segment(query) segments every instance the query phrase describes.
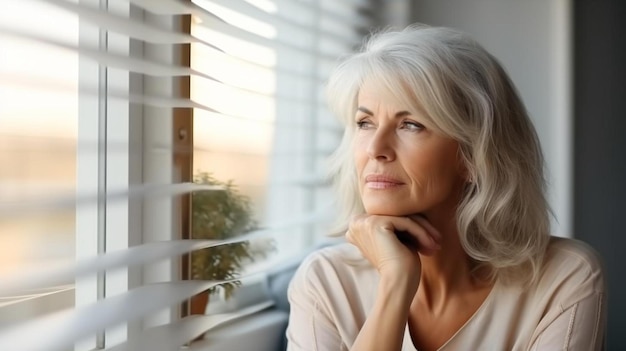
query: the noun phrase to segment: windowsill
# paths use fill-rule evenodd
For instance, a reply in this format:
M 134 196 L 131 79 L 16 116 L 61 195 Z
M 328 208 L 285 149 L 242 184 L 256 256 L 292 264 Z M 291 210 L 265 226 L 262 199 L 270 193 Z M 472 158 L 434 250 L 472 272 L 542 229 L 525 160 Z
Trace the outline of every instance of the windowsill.
M 181 350 L 198 351 L 215 351 L 219 350 L 240 351 L 246 351 L 250 350 L 261 351 L 273 351 L 280 350 L 284 342 L 284 334 L 288 319 L 288 313 L 273 309 L 269 309 L 253 314 L 223 325 L 205 333 L 204 338 L 188 347 L 181 347 Z

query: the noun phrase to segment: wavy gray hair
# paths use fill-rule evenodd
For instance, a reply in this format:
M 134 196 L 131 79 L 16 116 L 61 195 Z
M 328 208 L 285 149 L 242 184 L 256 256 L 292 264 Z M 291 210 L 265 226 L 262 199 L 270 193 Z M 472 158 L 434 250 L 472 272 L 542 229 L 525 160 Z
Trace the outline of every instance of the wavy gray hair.
M 531 282 L 537 277 L 549 238 L 549 208 L 545 197 L 544 162 L 537 135 L 514 86 L 497 60 L 468 35 L 453 29 L 413 25 L 401 31 L 385 31 L 373 34 L 366 42 L 361 51 L 344 59 L 332 74 L 327 87 L 329 106 L 345 126 L 342 143 L 331 159 L 331 173 L 342 204 L 342 219 L 347 222 L 353 216 L 364 212 L 359 194 L 355 167 L 351 150 L 358 93 L 365 80 L 372 80 L 399 103 L 416 111 L 422 111 L 439 132 L 458 141 L 460 154 L 465 163 L 470 181 L 457 211 L 457 224 L 461 242 L 466 253 L 480 265 L 489 265 L 493 277 L 511 282 Z

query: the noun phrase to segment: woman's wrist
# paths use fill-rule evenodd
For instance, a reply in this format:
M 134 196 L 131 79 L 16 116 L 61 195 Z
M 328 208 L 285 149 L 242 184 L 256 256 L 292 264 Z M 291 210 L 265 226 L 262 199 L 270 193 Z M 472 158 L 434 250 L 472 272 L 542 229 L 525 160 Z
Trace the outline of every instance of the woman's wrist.
M 418 285 L 419 281 L 406 276 L 398 275 L 391 275 L 389 276 L 381 276 L 378 286 L 376 301 L 372 309 L 368 315 L 367 319 L 358 336 L 350 350 L 400 350 L 402 346 L 403 338 L 409 314 L 410 305 Z
M 413 276 L 405 274 L 406 275 L 389 275 L 381 276 L 378 288 L 378 299 L 387 300 L 387 299 L 398 304 L 398 307 L 402 307 L 406 306 L 408 312 L 408 307 L 413 299 L 419 285 L 419 276 Z

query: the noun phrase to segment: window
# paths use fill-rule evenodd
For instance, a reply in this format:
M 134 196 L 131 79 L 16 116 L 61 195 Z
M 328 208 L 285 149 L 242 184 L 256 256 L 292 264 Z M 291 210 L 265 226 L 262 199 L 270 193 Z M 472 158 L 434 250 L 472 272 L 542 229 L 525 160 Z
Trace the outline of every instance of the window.
M 73 261 L 75 253 L 75 209 L 70 207 L 49 211 L 36 211 L 32 208 L 15 209 L 12 204 L 29 203 L 34 205 L 57 196 L 72 198 L 76 185 L 76 154 L 78 115 L 78 53 L 42 42 L 46 40 L 76 45 L 78 41 L 78 17 L 43 3 L 25 1 L 5 2 L 0 3 L 0 21 L 3 27 L 26 35 L 22 36 L 6 31 L 0 33 L 0 160 L 0 206 L 7 210 L 0 214 L 0 275 L 16 275 L 23 271 L 63 261 Z M 28 291 L 18 294 L 0 295 L 0 304 L 5 310 L 0 316 L 0 325 L 14 321 L 15 316 L 31 318 L 56 310 L 73 306 L 73 281 L 67 280 L 57 285 Z M 47 19 L 58 24 L 43 31 L 43 24 Z M 27 35 L 33 35 L 40 40 L 28 39 Z
M 34 59 L 47 58 L 42 72 L 27 65 L 25 72 L 7 65 L 9 55 L 2 51 L 0 90 L 0 158 L 20 165 L 0 169 L 0 181 L 11 193 L 2 188 L 1 241 L 8 240 L 4 228 L 29 228 L 8 215 L 26 203 L 33 188 L 36 202 L 49 195 L 77 206 L 54 206 L 54 222 L 47 221 L 43 232 L 62 232 L 65 240 L 51 240 L 41 251 L 43 257 L 78 258 L 78 263 L 60 267 L 38 266 L 34 274 L 19 269 L 23 279 L 19 284 L 0 286 L 0 293 L 34 285 L 46 292 L 62 283 L 76 286 L 65 303 L 52 309 L 42 296 L 32 301 L 46 307 L 39 314 L 14 317 L 0 304 L 0 324 L 0 349 L 17 344 L 24 346 L 84 350 L 111 348 L 117 345 L 136 350 L 171 349 L 185 343 L 218 324 L 266 309 L 272 302 L 241 307 L 216 318 L 181 317 L 179 302 L 211 286 L 211 282 L 183 282 L 181 254 L 215 243 L 185 241 L 188 230 L 188 192 L 209 188 L 189 185 L 189 157 L 193 154 L 193 171 L 207 171 L 223 181 L 232 180 L 252 201 L 254 215 L 266 235 L 275 238 L 277 249 L 271 259 L 244 272 L 262 271 L 293 254 L 310 248 L 323 239 L 324 219 L 332 203 L 321 165 L 339 139 L 341 133 L 323 104 L 323 83 L 336 57 L 352 50 L 373 20 L 363 13 L 370 3 L 364 0 L 336 1 L 196 1 L 14 0 L 2 5 L 0 31 L 3 49 L 8 36 L 52 50 L 25 55 Z M 17 121 L 14 108 L 23 109 L 50 103 L 66 110 L 27 111 L 29 117 L 43 116 L 36 122 Z M 59 13 L 57 30 L 73 27 L 64 38 L 41 26 Z M 30 96 L 27 104 L 15 95 L 22 87 L 44 93 Z M 40 20 L 28 6 L 45 7 L 46 20 Z M 54 50 L 64 53 L 63 63 L 52 64 Z M 179 30 L 189 17 L 193 20 L 191 32 Z M 0 268 L 0 280 L 9 266 L 3 262 Z M 15 13 L 32 15 L 32 24 Z M 185 56 L 186 44 L 191 43 L 191 58 Z M 15 141 L 7 142 L 7 134 L 16 135 Z M 38 205 L 27 210 L 49 209 Z M 193 107 L 194 123 L 188 118 Z M 40 338 L 23 337 L 35 334 Z
M 275 262 L 324 240 L 332 207 L 332 197 L 324 174 L 325 160 L 339 142 L 341 130 L 324 106 L 323 84 L 338 56 L 353 50 L 362 36 L 355 22 L 367 26 L 368 20 L 354 11 L 354 5 L 328 1 L 276 2 L 259 0 L 234 3 L 219 1 L 195 0 L 196 4 L 207 11 L 192 18 L 192 35 L 202 41 L 191 45 L 191 67 L 201 73 L 191 78 L 191 99 L 203 106 L 194 110 L 194 170 L 212 173 L 218 179 L 231 180 L 252 199 L 254 212 L 262 228 L 276 228 L 274 235 L 277 250 L 273 257 Z

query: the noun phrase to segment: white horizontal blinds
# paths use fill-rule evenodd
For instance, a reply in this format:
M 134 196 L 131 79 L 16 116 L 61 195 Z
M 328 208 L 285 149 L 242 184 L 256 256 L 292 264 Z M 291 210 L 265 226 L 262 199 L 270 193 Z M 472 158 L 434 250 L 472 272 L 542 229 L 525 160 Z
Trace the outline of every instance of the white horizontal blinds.
M 39 0 L 9 0 L 2 3 L 2 15 L 12 13 L 7 8 L 19 9 L 16 4 L 30 4 L 65 14 L 96 32 L 97 40 L 87 41 L 52 35 L 39 26 L 44 20 L 26 27 L 0 20 L 0 40 L 9 37 L 87 60 L 86 67 L 100 78 L 81 82 L 80 97 L 93 103 L 93 109 L 81 109 L 81 124 L 88 120 L 89 138 L 80 137 L 77 145 L 69 145 L 80 161 L 79 175 L 92 169 L 97 177 L 81 186 L 54 193 L 38 192 L 31 198 L 20 195 L 10 202 L 0 201 L 0 226 L 9 219 L 30 220 L 42 214 L 81 213 L 76 235 L 82 239 L 76 247 L 77 262 L 0 273 L 0 296 L 38 296 L 59 285 L 105 275 L 106 282 L 101 281 L 93 302 L 56 308 L 60 311 L 33 318 L 16 318 L 14 323 L 0 323 L 0 349 L 59 350 L 70 349 L 75 342 L 99 334 L 98 345 L 111 350 L 170 350 L 223 323 L 267 307 L 268 303 L 260 303 L 235 313 L 187 318 L 152 327 L 150 322 L 137 329 L 135 322 L 180 302 L 220 282 L 183 282 L 151 278 L 153 270 L 137 279 L 133 272 L 165 259 L 176 260 L 183 254 L 200 248 L 268 237 L 279 238 L 279 251 L 304 249 L 315 241 L 316 225 L 327 221 L 329 197 L 322 162 L 338 141 L 339 131 L 323 106 L 320 91 L 335 58 L 354 49 L 371 21 L 359 9 L 368 7 L 368 1 L 324 1 L 259 0 L 239 1 L 109 0 L 109 5 L 131 11 L 108 11 L 105 1 Z M 262 228 L 230 241 L 179 241 L 149 242 L 155 231 L 176 238 L 174 225 L 160 226 L 160 219 L 132 212 L 138 200 L 147 214 L 155 203 L 195 191 L 220 191 L 192 184 L 141 184 L 131 167 L 134 162 L 146 164 L 155 154 L 167 157 L 178 150 L 166 139 L 161 141 L 145 128 L 159 120 L 153 112 L 177 108 L 195 108 L 195 169 L 210 172 L 222 180 L 233 180 L 254 202 L 254 210 Z M 35 89 L 42 93 L 29 101 L 33 106 L 46 101 L 45 96 L 76 93 L 77 76 L 68 81 L 66 72 L 79 72 L 76 61 L 71 68 L 47 62 L 44 70 L 0 70 L 2 91 Z M 183 67 L 145 53 L 191 42 L 196 61 L 189 67 Z M 167 18 L 191 13 L 195 22 L 192 34 L 176 32 L 153 21 L 142 21 L 142 11 L 151 18 Z M 191 77 L 192 99 L 182 98 L 154 84 L 185 76 Z M 7 146 L 0 137 L 0 147 L 18 154 L 23 165 L 30 145 L 15 143 Z M 48 158 L 58 163 L 61 143 L 50 143 L 40 135 L 33 137 L 53 154 Z M 133 139 L 133 122 L 145 130 L 139 139 Z M 130 121 L 136 108 L 143 110 L 140 121 Z M 105 173 L 109 186 L 102 187 L 97 178 Z M 98 243 L 104 225 L 111 235 Z M 36 130 L 38 123 L 23 124 L 23 130 Z M 138 76 L 143 89 L 131 88 Z M 40 234 L 49 234 L 48 228 L 37 228 Z M 134 325 L 118 332 L 118 325 Z M 75 164 L 68 168 L 73 175 L 77 170 Z M 129 12 L 140 13 L 131 21 Z M 98 220 L 83 224 L 85 217 Z M 248 270 L 253 275 L 263 267 Z M 10 105 L 3 99 L 0 109 Z M 7 170 L 0 166 L 0 177 Z M 58 70 L 62 75 L 46 74 Z
M 109 351 L 133 351 L 137 350 L 164 351 L 175 350 L 181 345 L 201 335 L 207 331 L 218 327 L 230 322 L 264 310 L 272 306 L 272 302 L 261 302 L 245 307 L 234 312 L 210 315 L 191 315 L 173 323 L 148 329 L 139 334 L 137 337 L 126 342 L 107 349 Z M 192 346 L 187 350 L 202 349 L 204 348 Z M 211 345 L 211 341 L 209 340 L 208 344 Z
M 201 292 L 216 285 L 216 283 L 203 281 L 186 281 L 174 284 L 170 283 L 158 283 L 142 286 L 124 294 L 108 298 L 98 303 L 81 309 L 60 311 L 17 326 L 10 326 L 4 329 L 0 341 L 0 345 L 4 350 L 9 350 L 16 345 L 20 345 L 19 350 L 56 350 L 66 348 L 75 341 L 85 337 L 98 330 L 134 319 L 159 309 L 160 307 L 174 304 L 188 297 Z M 172 346 L 178 347 L 204 331 L 208 330 L 229 321 L 271 306 L 271 301 L 248 307 L 248 311 L 240 311 L 236 313 L 212 316 L 205 319 L 196 319 L 179 332 L 184 337 L 178 337 L 163 345 L 153 346 L 155 340 L 143 339 L 142 334 L 152 335 L 181 326 L 174 323 L 173 327 L 154 327 L 138 334 L 138 336 L 128 340 L 128 343 L 145 344 L 142 349 L 128 348 L 130 350 L 173 350 Z M 32 335 L 46 335 L 46 341 L 34 339 Z
M 268 237 L 275 230 L 285 230 L 301 224 L 312 224 L 325 219 L 320 215 L 310 215 L 285 220 L 280 224 L 275 224 L 270 228 L 254 230 L 232 239 L 222 240 L 175 240 L 147 243 L 122 250 L 115 250 L 102 255 L 81 259 L 77 262 L 62 262 L 44 267 L 38 267 L 9 274 L 4 274 L 0 294 L 8 295 L 35 289 L 45 289 L 50 286 L 54 286 L 73 278 L 86 276 L 95 272 L 100 272 L 133 265 L 138 265 L 180 255 L 195 250 Z M 207 187 L 192 185 L 198 191 L 207 191 Z
M 147 284 L 124 293 L 107 298 L 97 303 L 73 309 L 68 309 L 17 324 L 6 324 L 0 331 L 0 349 L 10 349 L 14 345 L 20 345 L 20 350 L 52 350 L 63 349 L 77 340 L 83 338 L 107 327 L 138 318 L 166 306 L 172 305 L 224 281 L 184 281 Z M 67 264 L 31 272 L 25 272 L 20 276 L 5 277 L 0 293 L 5 294 L 51 285 L 70 277 L 80 277 L 91 274 L 128 266 L 146 264 L 194 250 L 248 240 L 269 235 L 271 231 L 266 229 L 253 232 L 230 241 L 184 240 L 145 244 L 124 250 L 109 252 L 98 257 L 83 260 L 73 264 Z M 228 314 L 214 316 L 208 319 L 198 319 L 193 322 L 184 322 L 190 329 L 177 332 L 193 337 L 202 332 L 233 319 L 269 306 L 271 302 L 259 302 L 246 310 Z M 144 331 L 135 338 L 131 337 L 129 343 L 152 345 L 147 336 L 169 327 L 154 327 Z M 129 348 L 129 350 L 167 350 L 171 348 L 169 343 L 155 348 Z M 319 218 L 310 217 L 291 220 L 295 223 L 319 221 Z M 41 339 L 27 337 L 30 335 L 40 335 Z M 175 324 L 171 328 L 181 328 L 180 324 Z M 188 340 L 177 338 L 181 344 Z M 293 224 L 285 223 L 286 227 Z
M 318 93 L 338 57 L 352 51 L 370 22 L 357 9 L 368 4 L 310 1 L 220 1 L 198 0 L 186 6 L 194 12 L 192 36 L 213 46 L 192 43 L 192 69 L 218 79 L 214 81 L 199 77 L 192 77 L 192 99 L 219 112 L 196 110 L 194 114 L 194 169 L 212 172 L 220 179 L 231 179 L 254 201 L 256 217 L 263 223 L 279 223 L 283 219 L 313 213 L 329 213 L 330 198 L 322 162 L 338 142 L 338 128 L 323 107 L 323 102 Z M 291 228 L 277 237 L 278 254 L 310 247 L 319 232 L 309 224 Z
M 325 177 L 326 158 L 338 143 L 340 134 L 339 129 L 324 106 L 323 86 L 331 67 L 335 65 L 337 58 L 353 51 L 359 43 L 361 37 L 359 33 L 371 23 L 361 17 L 355 7 L 339 2 L 303 1 L 299 2 L 281 2 L 277 9 L 277 13 L 290 16 L 310 28 L 307 37 L 284 26 L 279 27 L 278 38 L 287 41 L 299 41 L 308 48 L 309 56 L 287 50 L 279 50 L 277 67 L 290 66 L 299 72 L 312 72 L 317 79 L 303 79 L 301 76 L 277 73 L 277 88 L 279 92 L 288 92 L 309 103 L 305 104 L 292 104 L 285 102 L 278 102 L 276 135 L 272 151 L 279 154 L 291 149 L 296 155 L 292 159 L 272 158 L 271 178 L 287 177 L 302 180 L 284 188 L 270 187 L 273 197 L 269 199 L 269 217 L 276 221 L 283 216 L 295 216 L 299 213 L 310 213 L 327 209 L 331 198 L 328 182 Z M 311 246 L 328 231 L 327 226 L 300 226 L 276 241 L 280 252 Z M 294 130 L 287 130 L 281 126 L 287 121 L 305 127 Z M 342 34 L 346 34 L 352 40 L 335 40 Z M 326 53 L 330 53 L 331 59 L 327 58 Z
M 79 206 L 85 206 L 98 201 L 99 194 L 79 194 L 65 193 L 61 194 L 57 193 L 56 195 L 49 195 L 43 194 L 39 195 L 35 198 L 30 198 L 27 196 L 22 197 L 17 201 L 0 203 L 0 219 L 12 218 L 24 216 L 30 216 L 37 213 L 45 212 L 64 211 L 68 209 L 73 209 Z M 137 197 L 142 197 L 148 199 L 152 199 L 162 197 L 171 197 L 184 194 L 195 191 L 216 190 L 222 189 L 218 186 L 200 185 L 185 183 L 160 185 L 149 184 L 139 185 L 127 190 L 109 190 L 107 193 L 107 200 L 113 201 Z
M 193 100 L 213 108 L 220 113 L 212 113 L 198 109 L 194 110 L 194 146 L 193 165 L 195 173 L 206 172 L 219 181 L 232 181 L 238 190 L 252 201 L 254 219 L 260 222 L 260 214 L 264 209 L 263 200 L 266 195 L 267 169 L 267 160 L 275 123 L 274 114 L 276 96 L 275 85 L 275 45 L 285 45 L 272 42 L 275 31 L 273 26 L 250 16 L 251 5 L 242 1 L 233 2 L 238 7 L 246 9 L 248 13 L 242 13 L 211 1 L 197 1 L 189 5 L 194 7 L 191 31 L 192 35 L 212 44 L 218 49 L 199 44 L 191 44 L 191 65 L 194 70 L 218 77 L 218 82 L 196 77 L 191 78 L 191 95 Z M 259 223 L 264 227 L 268 223 Z
M 23 36 L 37 35 L 48 40 L 61 41 L 76 45 L 78 41 L 78 16 L 56 8 L 27 1 L 1 1 L 0 8 L 0 35 L 0 209 L 0 286 L 4 285 L 3 277 L 73 259 L 75 248 L 74 206 L 68 206 L 53 212 L 43 211 L 31 212 L 26 215 L 19 208 L 25 201 L 35 205 L 42 197 L 53 198 L 61 194 L 74 194 L 75 180 L 78 79 L 75 69 L 78 58 L 76 52 L 40 45 Z M 0 292 L 0 327 L 73 306 L 72 276 L 52 286 L 9 292 Z M 48 18 L 60 24 L 44 31 L 42 23 Z M 37 300 L 26 308 L 20 302 Z M 10 33 L 20 32 L 22 36 Z

